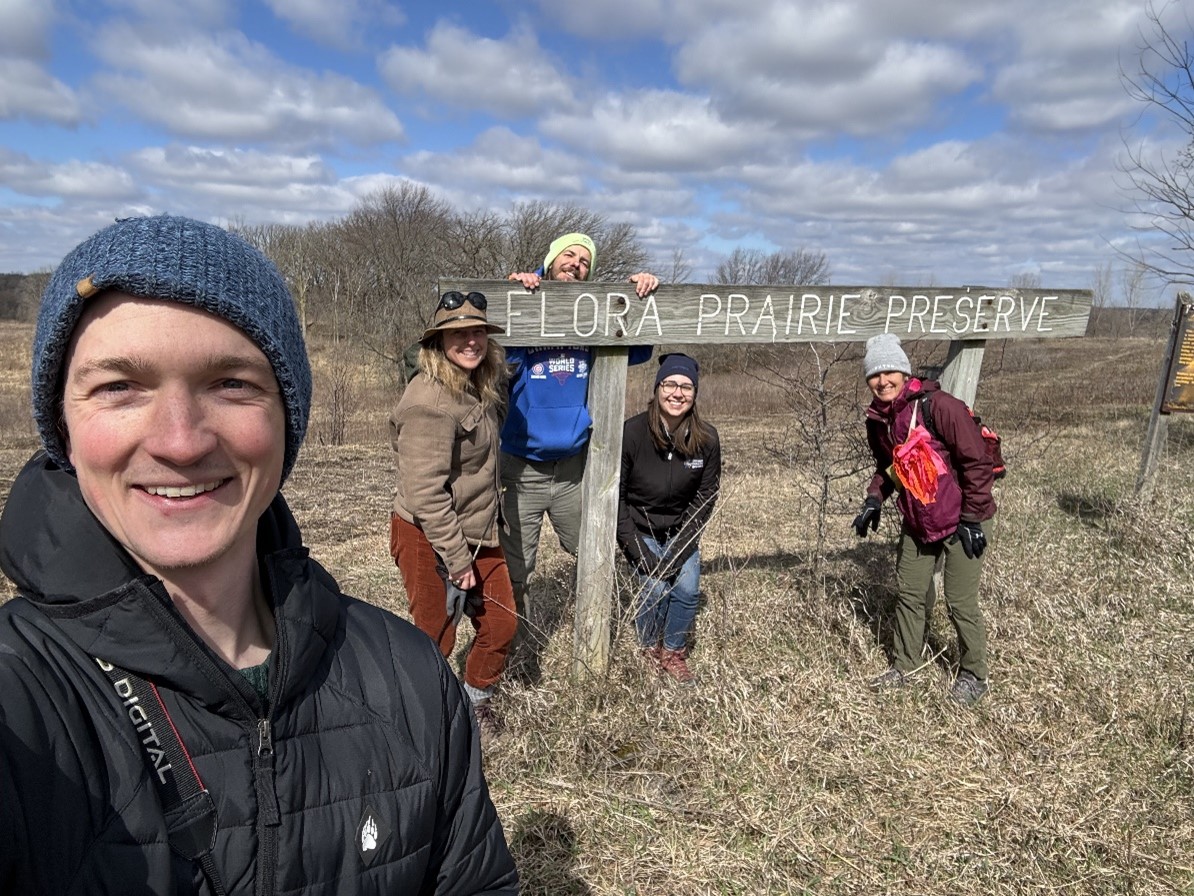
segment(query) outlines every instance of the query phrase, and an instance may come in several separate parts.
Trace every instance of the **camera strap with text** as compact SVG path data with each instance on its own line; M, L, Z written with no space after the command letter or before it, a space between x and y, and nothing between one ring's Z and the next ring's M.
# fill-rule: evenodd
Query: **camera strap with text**
M216 896L226 896L212 856L217 826L215 803L204 785L155 685L132 673L119 668L97 657L96 662L108 677L136 733L162 802L170 847L181 856L198 863Z

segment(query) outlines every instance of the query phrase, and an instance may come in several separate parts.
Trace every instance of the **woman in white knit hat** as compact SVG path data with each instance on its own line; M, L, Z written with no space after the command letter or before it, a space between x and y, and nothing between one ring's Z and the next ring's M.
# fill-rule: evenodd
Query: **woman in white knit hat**
M978 602L978 587L987 540L983 525L997 510L992 496L993 470L984 442L966 405L933 382L916 378L897 335L885 332L867 341L863 373L874 397L866 412L867 438L876 463L863 506L852 525L860 538L878 528L882 505L894 492L902 523L897 555L898 594L891 668L871 682L875 690L901 686L925 665L921 659L927 611L927 597L938 558L944 557L944 595L958 640L958 670L950 696L961 705L971 706L989 690L985 623Z

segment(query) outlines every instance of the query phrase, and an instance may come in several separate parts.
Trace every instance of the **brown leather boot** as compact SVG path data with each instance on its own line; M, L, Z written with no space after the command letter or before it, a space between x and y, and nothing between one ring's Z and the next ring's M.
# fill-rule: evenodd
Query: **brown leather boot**
M663 671L681 684L693 686L696 682L696 677L687 665L684 650L670 650L663 647L660 651L660 665Z

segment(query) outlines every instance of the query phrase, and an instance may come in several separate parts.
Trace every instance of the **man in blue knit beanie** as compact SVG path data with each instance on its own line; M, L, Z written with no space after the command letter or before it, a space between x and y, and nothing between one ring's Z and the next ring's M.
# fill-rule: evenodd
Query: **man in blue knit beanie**
M311 408L311 374L295 306L276 267L258 250L219 227L186 218L161 216L119 220L68 252L46 287L34 337L31 377L33 413L44 447L15 478L0 520L0 566L20 591L0 612L0 881L18 893L433 892L446 881L454 893L516 893L518 879L483 777L473 714L457 680L433 644L406 621L347 597L308 553L280 489L298 457Z

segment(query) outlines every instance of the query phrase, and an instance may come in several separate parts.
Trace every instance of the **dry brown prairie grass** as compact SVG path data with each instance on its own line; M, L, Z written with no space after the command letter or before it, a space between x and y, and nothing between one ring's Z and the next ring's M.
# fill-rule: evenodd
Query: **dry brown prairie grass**
M1178 894L1194 892L1194 723L1190 718L1194 617L1194 417L1174 417L1154 502L1138 508L1130 496L1161 351L1155 340L1071 340L990 352L977 404L1003 432L1012 471L996 492L1000 507L981 593L991 631L992 693L972 711L955 708L945 697L954 642L943 605L934 613L935 650L915 686L890 696L872 695L864 682L885 667L883 646L892 597L895 522L887 512L878 536L860 542L847 526L861 495L862 477L835 483L824 591L809 586L815 520L799 476L769 450L785 427L782 392L723 372L702 380L702 397L722 434L726 464L723 497L703 543L704 595L691 662L702 680L697 690L667 686L637 662L625 598L619 602L609 672L581 683L571 681L571 564L547 536L538 587L560 614L548 627L540 681L507 683L500 698L509 729L485 756L490 784L529 894L764 893L873 894ZM314 552L348 592L403 614L405 600L387 548L391 468L384 425L394 386L391 371L362 371L362 399L344 447L308 443L285 490ZM10 481L32 445L7 443L0 484ZM654 369L631 370L630 410L640 407Z

